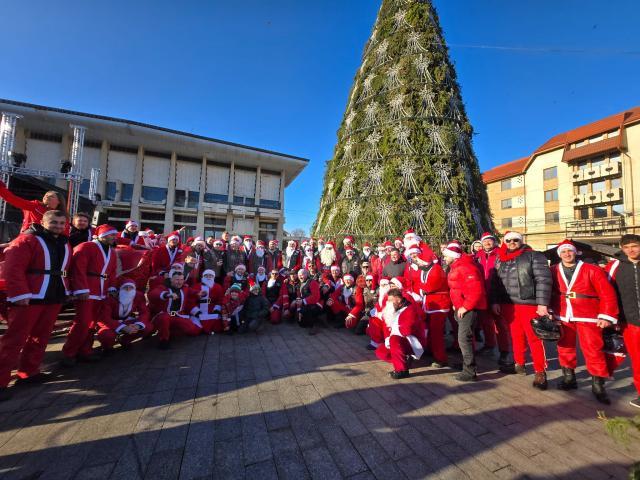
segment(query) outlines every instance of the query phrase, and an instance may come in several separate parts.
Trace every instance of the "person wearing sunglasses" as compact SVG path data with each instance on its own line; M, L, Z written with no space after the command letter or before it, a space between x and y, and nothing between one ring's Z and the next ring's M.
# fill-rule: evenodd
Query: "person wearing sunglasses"
M522 233L510 231L504 235L504 242L500 247L495 265L496 273L492 279L489 296L493 313L501 316L510 329L513 354L515 365L504 365L499 368L502 372L526 375L525 362L525 355L528 346L532 358L535 372L533 387L543 390L547 389L546 366L546 359L543 341L535 335L530 320L538 316L548 316L553 281L546 257L540 252L533 251L529 246L524 244Z

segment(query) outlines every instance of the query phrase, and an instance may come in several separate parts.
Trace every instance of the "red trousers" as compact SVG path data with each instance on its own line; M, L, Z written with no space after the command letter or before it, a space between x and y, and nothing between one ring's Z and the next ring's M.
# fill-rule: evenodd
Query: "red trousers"
M629 357L631 364L635 388L640 396L640 327L636 326L637 325L626 324L623 329L623 335L628 357Z
M202 331L202 329L193 323L190 319L177 316L172 316L168 313L164 312L156 315L153 319L154 325L158 332L158 337L160 341L164 341L169 340L171 336L178 336L182 335L189 336L198 336Z
M413 351L407 338L395 335L391 335L389 338L389 348L386 347L384 341L380 344L376 350L376 356L381 360L392 363L395 371L408 370L407 357L413 354Z
M436 312L427 314L428 323L427 346L431 353L435 361L442 363L446 363L448 358L447 355L445 343L445 327L449 312Z
M485 341L484 346L493 348L497 344L500 352L510 352L510 347L509 330L502 317L500 316L495 316L491 310L483 310L479 312L479 322L483 332Z
M145 324L145 328L133 335L129 334L118 335L115 330L100 322L98 324L98 330L96 336L103 349L108 349L113 348L116 342L118 342L122 345L128 345L135 340L139 338L143 338L149 335L153 332L153 324ZM129 322L134 324L134 321Z
M105 310L106 301L102 300L87 299L75 302L75 306L76 314L64 345L62 351L65 356L73 358L79 355L90 355L92 352L94 335L93 328L97 326L97 322L101 320L105 314L109 314Z
M603 351L604 343L602 333L602 329L594 323L584 322L562 322L563 332L557 346L559 362L562 367L575 369L577 365L576 340L576 335L578 336L581 350L585 359L586 367L589 373L593 376L597 376L605 378L609 376L605 355Z
M367 328L365 333L370 337L372 344L380 345L384 343L384 321L377 317L371 317Z
M533 360L533 364L535 372L544 372L547 366L544 345L543 341L536 336L530 322L536 315L537 305L532 305L500 304L502 318L510 330L514 361L520 365L525 365L526 361L525 355L528 346Z
M281 323L282 317L282 313L280 309L274 308L270 313L270 323L275 325Z
M8 314L8 329L0 339L0 387L5 387L9 384L12 370L17 367L19 377L26 378L38 374L40 365L44 356L47 345L57 317L62 305L57 303L50 305L9 306Z
M224 330L224 324L222 318L217 318L219 319L200 320L202 327L202 331L207 334L216 333L222 333Z

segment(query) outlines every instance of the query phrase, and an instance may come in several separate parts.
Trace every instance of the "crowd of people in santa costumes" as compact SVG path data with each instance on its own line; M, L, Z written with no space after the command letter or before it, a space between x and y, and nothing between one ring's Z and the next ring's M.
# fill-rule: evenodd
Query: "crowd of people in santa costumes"
M581 259L577 247L568 239L556 247L560 262L551 266L545 255L528 247L519 232L506 232L500 245L496 236L486 232L470 246L469 254L457 239L442 243L437 253L410 228L400 237L374 244L363 242L361 250L351 235L337 241L320 238L288 242L281 251L276 240L265 241L225 233L219 238L197 236L182 243L182 231L158 234L130 219L122 232L106 224L92 228L86 214L75 214L69 227L65 211L49 208L56 202L46 198L28 211L31 222L4 250L4 269L9 307L7 331L0 340L0 400L10 399L12 371L16 370L16 386L47 381L48 375L39 369L55 320L63 305L72 303L76 313L63 347L61 365L70 369L78 362L96 362L118 350L127 350L138 340L154 336L158 349L169 349L176 337L259 332L267 324L296 323L313 335L322 327L346 328L369 337L366 347L393 366L390 376L394 379L407 378L418 360L426 356L428 368L460 370L454 378L464 383L478 380L478 356L492 358L501 373L527 375L527 353L533 365L533 388L548 389L545 340L556 339L562 374L556 386L563 390L576 389L577 341L592 379L592 391L598 402L610 403L605 384L625 356L630 356L638 397L630 404L640 406L640 235L624 235L619 255L604 269ZM132 251L135 265L125 268Z

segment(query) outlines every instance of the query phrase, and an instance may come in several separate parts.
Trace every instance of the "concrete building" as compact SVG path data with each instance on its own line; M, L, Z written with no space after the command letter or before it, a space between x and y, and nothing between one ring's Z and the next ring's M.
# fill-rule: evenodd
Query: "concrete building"
M251 234L262 239L282 238L284 221L284 190L308 164L307 159L132 121L0 99L0 111L20 114L14 151L27 155L26 168L59 171L62 159L68 159L71 140L70 123L86 127L83 160L83 180L81 195L88 196L91 169L101 169L97 191L101 198L98 209L106 213L108 221L120 229L128 218L138 219L143 227L149 227L157 232L167 232L186 226L185 236L190 236L197 232L218 237L224 230L239 234ZM65 188L64 180L50 180Z
M565 238L576 238L611 245L616 244L623 233L640 233L640 106L557 135L551 138L529 156L496 167L483 174L496 227L502 233L508 230L517 230L525 233L527 243L537 249L549 248Z

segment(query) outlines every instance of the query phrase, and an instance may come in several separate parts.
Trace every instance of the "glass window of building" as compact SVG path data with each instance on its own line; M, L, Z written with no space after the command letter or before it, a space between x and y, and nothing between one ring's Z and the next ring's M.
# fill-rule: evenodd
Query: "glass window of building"
M504 209L508 209L512 208L512 198L507 198L509 199L503 199L501 202L501 208Z
M142 186L142 195L144 203L165 203L167 196L167 188L156 187Z
M504 218L501 220L501 224L502 228L511 228L512 226L512 218Z
M553 167L547 168L543 170L543 179L546 180L557 178L557 167L555 166Z
M588 161L582 161L577 164L578 170L584 170L588 168Z
M622 186L622 178L620 177L615 178L611 179L611 188L617 188Z
M608 215L608 208L605 206L597 206L599 207L594 207L593 212L594 219L595 218L606 218Z
M113 201L115 201L117 188L116 187L116 182L111 181L107 181L106 183L105 194L106 200Z
M512 187L512 179L505 179L501 181L501 190L503 191L510 190Z
M548 224L555 224L559 223L559 213L560 212L557 211L553 212L546 212L545 215L545 223Z
M556 189L552 189L554 190L549 190L544 192L545 194L545 202L550 202L557 201L558 199L558 190Z
M623 216L624 214L624 204L622 203L617 203L612 205L612 216Z
M620 161L620 153L618 152L614 152L616 153L611 153L609 156L609 161L611 162Z
M605 161L604 157L596 157L591 160L591 167L594 168L598 166L602 165L606 162Z
M594 182L591 184L592 188L592 192L597 192L604 191L606 188L606 183L603 179L603 181Z
M133 184L126 183L122 183L121 186L121 191L120 200L124 202L130 202L132 201L133 193Z
M576 215L577 219L584 220L589 219L589 209L588 207L584 207L576 210Z
M577 189L579 194L587 194L588 192L588 184L580 184Z

